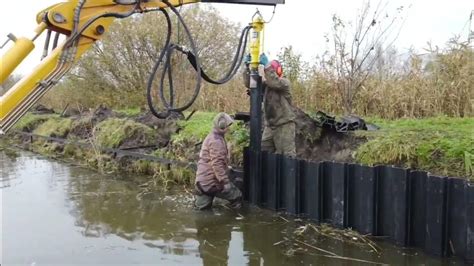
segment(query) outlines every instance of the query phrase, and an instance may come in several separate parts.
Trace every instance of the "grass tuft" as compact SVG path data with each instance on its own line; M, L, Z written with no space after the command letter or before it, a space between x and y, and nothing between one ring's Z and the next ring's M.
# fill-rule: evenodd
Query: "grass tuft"
M36 114L28 113L22 117L14 126L13 129L20 131L29 132L31 132L42 123L51 118L56 117L58 116L54 114L42 114L40 115Z
M44 136L55 137L62 137L60 138L67 136L72 126L73 120L72 120L68 118L52 117L45 122L38 126L33 132L36 134Z
M199 142L203 140L209 133L212 128L212 122L214 118L217 113L209 112L197 112L187 121L182 120L178 122L178 125L181 129L178 134L174 135L171 139L175 142L190 141L195 141Z

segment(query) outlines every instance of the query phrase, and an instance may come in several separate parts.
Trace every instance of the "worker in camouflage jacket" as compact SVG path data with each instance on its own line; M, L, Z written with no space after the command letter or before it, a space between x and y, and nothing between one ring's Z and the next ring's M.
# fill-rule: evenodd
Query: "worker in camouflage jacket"
M231 203L231 207L236 208L240 207L242 194L240 190L233 184L229 178L229 153L225 139L225 135L228 131L234 120L226 113L219 113L215 118L213 123L214 127L205 139L200 152L196 176L195 185L196 192L195 195L195 207L200 210L211 208L214 197L221 198L227 200Z
M295 136L295 121L296 117L292 106L291 85L288 79L282 77L283 71L280 62L274 60L269 63L264 54L260 59L260 63L259 72L262 77L264 92L264 129L262 137L262 150L294 157L296 155ZM249 89L249 70L248 67L244 72L244 83Z

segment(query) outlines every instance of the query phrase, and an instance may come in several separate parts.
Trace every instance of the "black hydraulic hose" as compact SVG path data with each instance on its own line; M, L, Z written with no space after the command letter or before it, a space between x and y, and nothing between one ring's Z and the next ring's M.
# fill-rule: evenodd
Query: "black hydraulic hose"
M200 92L202 79L201 77L208 82L214 84L223 84L229 81L237 72L243 60L246 47L251 26L245 27L242 32L237 50L230 68L223 78L216 80L212 79L205 73L201 67L195 43L187 25L177 9L167 0L161 1L168 6L177 17L180 23L182 24L191 46L191 51L185 51L179 46L174 44L170 44L172 32L172 24L169 15L164 9L160 9L165 15L167 23L167 35L165 45L153 67L152 71L147 83L147 102L152 114L159 118L167 118L171 112L181 112L189 108L196 100ZM184 106L176 108L174 105L175 101L174 85L172 78L172 70L171 57L175 50L179 51L186 54L189 61L196 71L196 85L192 97ZM96 16L89 20L77 31L77 22L75 21L74 29L70 36L66 42L65 47L70 47L74 45L77 39L92 23L101 18L111 17L120 18L125 18L133 15L140 6L142 0L138 0L134 9L126 13L108 13ZM165 56L167 57L160 81L159 95L166 110L165 112L158 112L153 105L152 92L153 81L162 62ZM168 77L169 93L169 103L164 95L164 81L166 75ZM82 0L76 12L80 14L85 1Z
M162 0L173 12L175 14L182 25L189 40L191 48L191 50L195 55L196 65L199 66L196 72L196 84L194 92L191 99L187 103L181 107L177 108L168 108L168 112L173 111L177 112L181 112L187 109L194 103L198 96L200 92L201 86L201 73L202 71L200 67L200 63L199 59L197 55L197 48L194 42L194 40L188 27L178 10L171 4L166 0ZM172 46L170 52L175 49ZM162 90L161 93L162 95Z
M167 73L168 80L169 84L169 94L170 100L169 104L164 96L164 86L165 74L162 75L160 82L160 91L159 95L164 105L167 109L173 108L174 104L174 87L172 75L172 62L171 60L173 52L176 46L172 43L167 50L166 61L163 71L163 73Z
M211 79L202 69L202 78L208 82L212 84L220 85L226 83L232 79L235 75L239 69L244 57L248 39L248 35L252 26L248 26L243 29L235 55L231 66L229 70L224 77L218 80ZM191 52L186 52L189 61L194 68L197 69L197 65L194 58L194 54L190 53Z
M168 112L158 112L155 108L153 104L153 100L151 95L153 83L154 78L166 52L167 52L167 47L169 46L171 38L172 30L172 26L170 17L167 11L163 9L161 9L161 10L165 16L165 18L167 22L167 32L166 39L164 47L160 53L158 59L153 67L147 83L147 102L150 110L155 117L162 119L167 118L169 114L169 110ZM160 88L160 90L162 89L164 88Z
M230 73L229 80L237 73L241 66L244 58L247 45L249 32L253 28L249 26L246 32L245 31L244 41L241 50L240 57L238 60L233 72L231 74Z
M163 57L157 61L153 69L147 88L147 95L148 101L150 104L151 95L149 96L151 89L150 84L153 80L157 70L162 61L165 56L167 57L164 67L162 71L168 75L162 74L160 80L159 96L165 108L173 110L174 99L174 89L172 77L172 72L171 57L174 51L178 51L187 55L189 61L197 72L198 68L194 54L190 51L186 51L177 44L167 44L162 52L164 52ZM201 67L201 77L209 83L218 85L226 83L233 78L239 69L244 57L248 39L248 35L252 26L248 26L243 29L231 66L223 78L219 80L214 80L207 75ZM170 102L168 102L164 94L164 81L166 76L168 76L170 93L169 91ZM166 115L162 113L158 116L161 118ZM153 106L149 104L151 110ZM169 115L169 111L165 113Z
M165 108L169 109L173 108L174 100L174 89L172 77L172 65L171 58L173 53L176 48L176 44L170 44L166 49L166 61L165 65L163 69L163 73L160 80L160 84L159 95L162 102L165 107ZM169 86L170 102L167 101L164 94L164 82L166 74L167 73L168 80L169 82Z
M169 56L167 59L167 64L169 68L167 72L168 73L169 87L169 93L170 101L169 106L172 107L174 106L174 87L172 73L172 63L171 52Z
M161 10L165 15L167 22L167 30L168 28L167 38L163 49L151 72L147 85L147 101L151 112L158 118L165 118L172 112L181 112L189 108L196 100L199 94L201 86L201 70L199 66L196 71L196 84L193 95L187 103L180 107L174 107L174 91L172 79L172 75L171 56L175 50L179 50L177 45L170 43L172 28L171 20L165 10ZM154 79L165 55L167 58L160 81L159 95L167 112L159 112L154 108L151 93ZM190 43L192 53L197 55L197 49L192 36L184 20L176 8L167 1L163 0L163 1L172 11L177 17L184 29ZM170 102L167 101L164 95L164 80L166 74L169 80L170 94ZM196 56L196 64L200 66L198 58Z
M239 69L243 59L248 38L248 34L251 28L251 26L246 26L242 31L242 32L232 64L225 76L219 80L214 80L209 77L204 73L203 78L208 82L214 84L222 84L226 83L230 80L231 80L238 70Z

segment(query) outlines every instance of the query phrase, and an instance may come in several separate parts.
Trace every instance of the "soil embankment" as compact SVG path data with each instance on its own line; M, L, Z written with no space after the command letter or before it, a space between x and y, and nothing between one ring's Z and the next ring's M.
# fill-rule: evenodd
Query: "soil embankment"
M151 113L144 112L139 114L129 115L100 106L94 110L67 110L60 115L47 108L39 106L20 121L8 138L23 143L26 148L55 157L65 157L107 172L119 170L148 174L155 176L159 173L166 173L174 183L190 183L194 176L193 169L179 170L169 166L143 160L138 160L108 152L101 152L101 148L108 148L131 151L184 162L197 162L201 143L211 129L214 113L197 112L188 121L179 115L165 120L155 118ZM383 128L378 131L360 131L341 133L323 126L318 118L297 109L296 132L297 158L318 161L332 161L369 164L388 164L425 170L441 175L472 177L472 166L474 141L469 136L469 131L474 125L474 119L436 118L420 120L399 120L395 121L375 120ZM249 145L248 126L242 122L237 122L227 136L227 140L231 153L231 163L235 166L241 166L243 162L243 148ZM37 139L31 143L27 137L13 133L21 131L43 136L62 138L76 142L88 144L90 148L78 147L74 145Z

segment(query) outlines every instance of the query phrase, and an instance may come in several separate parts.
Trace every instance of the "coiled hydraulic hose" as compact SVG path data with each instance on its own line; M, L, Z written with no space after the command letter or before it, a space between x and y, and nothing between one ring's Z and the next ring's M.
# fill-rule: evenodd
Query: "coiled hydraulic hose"
M189 108L195 101L200 92L201 82L201 70L199 67L196 72L196 84L194 92L190 100L184 105L182 107L174 108L174 91L172 87L172 81L170 68L171 62L170 58L173 50L175 50L175 45L170 44L172 29L171 19L166 11L162 10L165 15L167 23L167 35L165 45L152 69L152 71L147 84L147 101L151 112L158 118L167 118L171 112L181 112ZM163 71L159 90L161 98L166 109L166 112L158 112L154 107L151 93L154 79L158 69L162 62L165 55L167 55L168 59L164 69L169 71L167 71ZM192 52L197 55L197 49L189 29L184 21L182 17L174 6L173 6L166 0L162 0L172 11L178 18L184 29L189 40ZM172 96L171 103L167 103L164 96L164 75L168 72L168 76L170 81L170 93ZM199 58L196 56L197 65L199 65Z
M231 66L229 70L224 77L218 80L214 80L207 75L203 70L202 73L202 78L208 82L212 84L220 85L226 83L232 79L237 72L239 68L242 63L244 57L248 39L248 35L252 26L248 26L243 29L239 42L238 47ZM186 52L189 61L196 70L198 67L194 58L194 55L189 52Z
M165 17L167 24L167 32L165 44L158 58L153 67L147 83L147 103L152 114L161 119L167 118L173 112L181 112L189 108L196 100L199 94L201 86L201 78L210 83L219 85L230 81L236 74L243 60L247 44L248 35L252 27L248 26L243 29L236 52L232 61L233 61L229 69L222 79L216 80L209 77L201 67L200 62L194 40L184 20L178 10L166 0L162 1L167 5L178 18L179 22L182 24L192 49L189 51L178 45L171 43L172 27L170 16L166 10L161 9ZM187 55L188 60L196 71L196 83L192 97L187 103L180 107L175 107L175 94L172 75L172 70L171 57L176 51ZM166 55L166 57L160 79L158 94L166 111L158 112L153 103L152 90L153 84L159 68L163 62ZM169 94L169 101L166 99L165 94L164 82L166 77L168 78Z
M202 79L210 83L219 85L230 81L236 74L243 60L247 44L248 35L252 27L248 26L243 29L236 52L233 59L231 66L223 78L216 80L209 77L202 68L199 60L196 46L194 40L188 27L178 10L166 0L161 1L167 5L176 16L183 27L189 41L191 50L189 51L178 45L171 43L172 29L172 23L168 13L165 9L160 9L165 16L167 27L167 35L164 47L153 67L147 83L147 102L152 114L161 119L167 118L173 112L181 112L189 108L196 100L200 92ZM188 60L196 71L196 85L192 97L187 103L180 107L175 107L175 94L173 82L171 58L175 50L187 55ZM65 47L72 47L77 45L77 41L80 35L93 23L100 18L108 17L125 18L130 16L137 12L142 1L138 0L135 4L135 8L131 11L126 13L108 13L96 16L87 21L80 29L78 26L78 19L86 0L81 0L75 10L75 15L73 31L66 42ZM162 63L166 55L166 61L161 75L158 93L165 109L164 113L157 111L153 104L152 91L153 83L159 68ZM168 102L164 93L164 83L166 76L168 79L170 100Z

